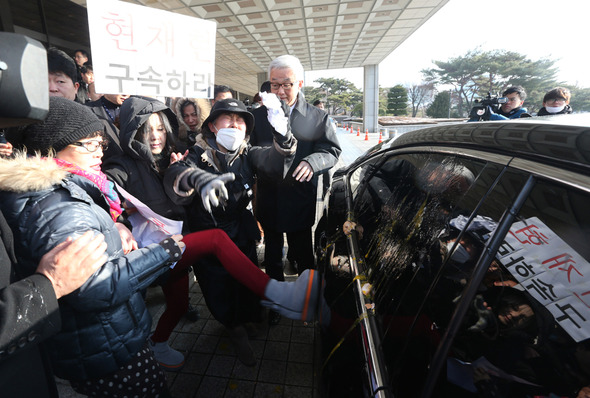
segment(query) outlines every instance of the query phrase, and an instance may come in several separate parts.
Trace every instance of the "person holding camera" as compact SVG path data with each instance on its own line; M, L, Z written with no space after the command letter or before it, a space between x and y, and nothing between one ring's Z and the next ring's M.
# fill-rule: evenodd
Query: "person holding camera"
M506 100L499 108L497 105L487 105L484 101L485 109L483 115L476 111L478 107L474 107L471 112L469 121L478 121L499 120L516 119L524 116L528 116L527 109L522 106L527 96L525 89L521 86L511 86L502 93L502 97ZM497 100L493 104L500 104L500 99L492 98Z

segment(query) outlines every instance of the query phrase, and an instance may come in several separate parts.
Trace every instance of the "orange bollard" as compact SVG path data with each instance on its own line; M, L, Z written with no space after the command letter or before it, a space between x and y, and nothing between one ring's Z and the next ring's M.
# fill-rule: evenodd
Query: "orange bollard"
M366 129L365 135L365 139L363 140L367 141L369 140L368 133L368 129Z
M382 133L383 132L379 131L379 137L378 144L382 143L383 142L382 137Z
M360 127L357 127L357 137L360 136Z

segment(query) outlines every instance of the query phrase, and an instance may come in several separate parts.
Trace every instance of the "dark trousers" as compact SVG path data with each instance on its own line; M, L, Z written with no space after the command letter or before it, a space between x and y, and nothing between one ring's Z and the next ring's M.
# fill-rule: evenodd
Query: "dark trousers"
M287 233L287 240L289 248L289 260L297 262L297 270L299 274L306 269L315 268L315 259L313 253L311 227L303 230ZM265 247L264 264L267 274L272 278L280 281L284 281L283 266L283 251L284 243L283 232L279 232L268 229L263 225L265 241Z

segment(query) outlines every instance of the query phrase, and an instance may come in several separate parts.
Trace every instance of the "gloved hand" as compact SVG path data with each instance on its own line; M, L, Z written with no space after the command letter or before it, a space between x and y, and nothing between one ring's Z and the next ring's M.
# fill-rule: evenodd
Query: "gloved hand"
M200 192L203 205L206 211L211 213L212 207L217 207L219 204L219 199L227 200L229 198L225 183L235 180L235 175L232 173L225 173L215 178L208 182L201 188Z
M283 136L285 136L289 130L289 115L290 109L286 102L281 100L273 93L261 92L259 94L262 99L263 105L267 106L267 117L270 123L276 131Z

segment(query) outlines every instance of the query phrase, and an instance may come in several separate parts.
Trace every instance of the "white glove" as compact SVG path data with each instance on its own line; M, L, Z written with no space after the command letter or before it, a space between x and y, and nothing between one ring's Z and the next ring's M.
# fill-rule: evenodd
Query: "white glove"
M289 118L285 115L285 111L279 99L275 94L271 93L263 92L258 93L262 99L263 104L268 108L267 116L268 120L275 130L276 131L283 136L287 135L288 129Z
M219 204L219 199L227 200L229 198L225 183L235 180L235 175L232 173L225 173L214 179L210 181L201 188L200 192L203 205L206 211L211 213L212 207L217 207Z

